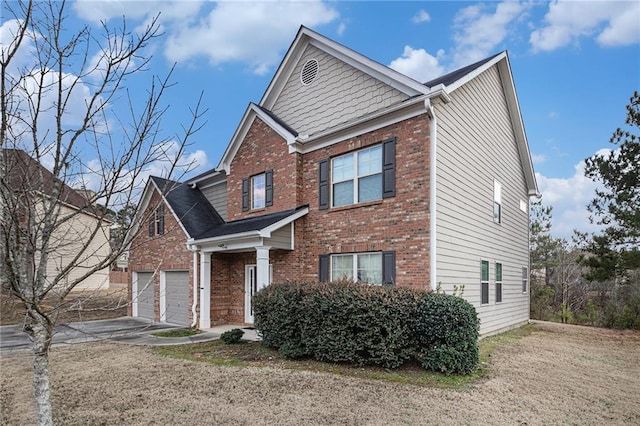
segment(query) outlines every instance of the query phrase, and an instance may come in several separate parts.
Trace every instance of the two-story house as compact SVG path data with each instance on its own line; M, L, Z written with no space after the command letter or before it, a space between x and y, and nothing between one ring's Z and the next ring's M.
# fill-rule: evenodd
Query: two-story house
M498 54L423 84L302 26L259 103L250 103L217 168L182 183L150 178L139 210L154 217L132 245L128 267L132 273L132 315L157 320L207 328L214 324L252 324L251 302L253 293L272 282L355 280L373 285L394 285L451 292L455 286L464 286L463 296L478 309L483 335L525 323L529 319L528 252L529 198L538 192L507 53Z

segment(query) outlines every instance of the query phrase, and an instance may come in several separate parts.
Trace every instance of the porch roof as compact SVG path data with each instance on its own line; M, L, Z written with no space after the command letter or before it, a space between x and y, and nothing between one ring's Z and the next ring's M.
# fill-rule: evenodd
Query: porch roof
M288 223L300 216L305 214L308 210L308 204L294 209L232 221L216 226L201 234L194 239L193 243L197 243L203 240L214 239L224 237L231 237L235 235L262 231L280 222L284 222Z

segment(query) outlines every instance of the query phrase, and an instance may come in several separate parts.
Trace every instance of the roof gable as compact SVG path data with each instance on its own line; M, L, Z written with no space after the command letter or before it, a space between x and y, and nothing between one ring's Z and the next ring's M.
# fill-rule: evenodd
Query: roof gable
M414 96L427 93L429 89L419 82L346 47L302 25L263 96L260 105L271 110L277 101L304 53L310 45L334 57L356 69L369 75L399 91L409 96Z
M194 237L204 232L213 227L217 227L225 222L197 187L192 187L185 183L181 183L153 176L150 179L156 189L163 197L176 219L181 225L188 237Z
M230 171L231 164L250 128L256 118L259 118L277 133L290 145L294 143L298 133L287 125L274 114L263 107L250 103L221 159L219 164L216 170L220 171L224 170L228 175Z

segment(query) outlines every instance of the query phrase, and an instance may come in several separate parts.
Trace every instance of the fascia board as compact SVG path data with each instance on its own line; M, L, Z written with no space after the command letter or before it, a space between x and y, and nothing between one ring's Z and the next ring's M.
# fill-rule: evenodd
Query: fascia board
M505 52L503 59L498 64L498 69L501 76L501 80L507 103L514 134L516 140L521 161L528 187L528 193L539 197L539 191L533 167L533 164L519 104L509 61Z
M271 238L271 233L293 222L299 218L309 213L309 208L307 207L269 226L265 228L260 231L260 235L265 238Z
M261 238L260 231L248 231L246 232L226 235L220 236L197 240L190 238L187 242L189 245L206 246L214 244L226 244L234 241L250 239L255 238Z
M290 152L308 153L334 144L343 140L385 127L410 118L426 113L425 102L426 96L420 96L413 99L363 117L359 119L314 135L304 140L297 140L295 144L290 146Z
M489 61L452 83L447 86L448 92L450 93L454 91L468 82L472 80L482 73L488 69L501 61L506 60L507 56L506 52L501 52Z
M429 93L429 88L423 84L407 76L381 64L344 46L337 43L317 33L308 43L324 51L357 69L402 92L409 96L414 96Z
M241 145L256 117L260 118L264 122L284 139L289 145L295 141L295 136L289 132L258 107L257 105L250 103L241 120L241 121L224 153L216 170L220 171L224 170L228 176L230 173L230 166Z

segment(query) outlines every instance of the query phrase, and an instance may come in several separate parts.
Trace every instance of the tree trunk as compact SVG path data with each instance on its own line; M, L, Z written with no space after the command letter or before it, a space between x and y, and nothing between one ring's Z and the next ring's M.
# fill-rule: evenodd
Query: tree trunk
M46 426L53 425L50 387L49 376L49 350L52 334L51 330L47 326L40 324L33 325L33 348L34 352L33 373L34 397L36 405L37 417L37 424L41 426Z

